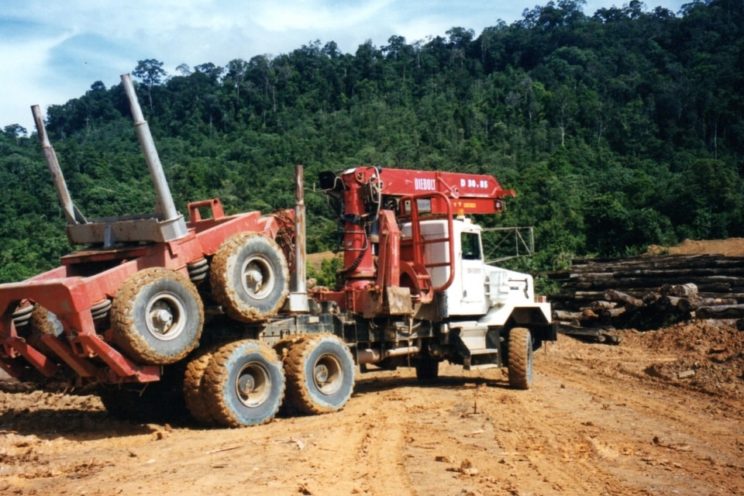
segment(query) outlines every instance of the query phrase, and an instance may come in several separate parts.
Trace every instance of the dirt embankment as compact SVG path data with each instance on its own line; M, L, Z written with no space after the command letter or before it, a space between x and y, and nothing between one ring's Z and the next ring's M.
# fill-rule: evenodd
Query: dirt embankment
M670 255L703 255L708 254L712 255L735 256L744 256L744 238L727 238L729 239L709 240L685 240L678 245L670 247L655 245L649 246L647 253L651 255L669 254Z
M464 372L457 367L443 366L441 382L431 387L419 387L409 369L361 377L351 401L342 412L326 416L280 418L267 425L248 429L204 429L189 425L140 425L110 419L96 397L76 397L38 392L0 392L0 494L175 495L227 494L282 495L527 495L574 494L579 495L744 494L744 392L742 374L742 331L701 321L644 334L625 333L621 346L589 345L564 337L536 354L536 385L529 391L510 390L500 370Z

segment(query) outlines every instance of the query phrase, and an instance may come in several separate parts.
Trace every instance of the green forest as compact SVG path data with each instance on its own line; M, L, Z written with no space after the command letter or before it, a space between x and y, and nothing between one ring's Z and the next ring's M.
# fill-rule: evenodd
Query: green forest
M182 64L170 75L158 58L142 60L131 71L178 206L184 212L187 201L220 196L229 213L250 210L270 211L293 205L293 164L305 163L308 184L320 170L339 170L360 164L492 174L518 194L499 218L478 219L485 225L535 226L537 255L518 264L535 272L563 266L576 256L619 256L638 253L650 244L744 235L744 3L740 0L700 0L684 5L678 13L632 1L622 7L585 12L583 0L556 0L524 12L521 19L510 24L496 20L479 34L465 27L452 27L446 34L417 42L393 35L383 47L365 42L352 53L343 53L333 41L311 41L289 53L232 60L224 67L208 62L192 67ZM144 213L153 210L154 194L132 127L127 101L119 84L108 88L97 80L84 95L48 109L46 124L76 203L87 217ZM57 264L59 256L72 249L66 242L63 217L35 133L11 123L0 132L0 240L0 282L23 279ZM309 251L334 250L338 246L337 225L325 198L308 185Z

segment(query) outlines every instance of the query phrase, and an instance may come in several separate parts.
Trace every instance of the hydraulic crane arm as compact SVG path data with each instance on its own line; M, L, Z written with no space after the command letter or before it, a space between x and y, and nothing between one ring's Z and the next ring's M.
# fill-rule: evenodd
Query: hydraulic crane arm
M321 188L330 191L343 192L343 200L347 214L361 214L362 203L370 204L380 200L375 196L399 199L432 195L430 214L445 215L450 212L443 198L449 199L455 214L492 214L503 210L503 198L516 196L514 190L504 189L496 178L490 175L388 168L378 168L371 166L361 166L343 172L338 175L331 173L322 173L320 178Z

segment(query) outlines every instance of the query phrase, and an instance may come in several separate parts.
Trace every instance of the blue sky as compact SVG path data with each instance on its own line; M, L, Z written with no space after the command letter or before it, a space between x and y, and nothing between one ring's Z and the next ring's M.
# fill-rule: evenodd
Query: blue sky
M16 122L31 130L32 122L29 106L59 104L83 94L98 79L108 86L118 83L119 75L134 68L138 60L149 58L161 60L170 74L181 62L193 66L207 62L223 65L235 58L249 59L258 54L281 54L318 38L322 42L336 41L342 51L352 52L369 38L378 46L385 44L391 35L401 35L411 42L442 34L454 25L470 28L478 35L484 27L492 26L500 19L510 23L520 18L523 10L548 1L524 0L247 0L46 0L0 0L0 127ZM590 14L601 7L620 6L628 1L587 0L584 12ZM677 12L685 0L647 0L647 10L659 5Z

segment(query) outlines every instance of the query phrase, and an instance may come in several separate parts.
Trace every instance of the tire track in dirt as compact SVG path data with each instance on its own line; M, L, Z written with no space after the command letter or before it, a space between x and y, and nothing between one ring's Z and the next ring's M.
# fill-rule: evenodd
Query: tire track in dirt
M291 435L294 442L300 446L301 455L294 458L294 470L283 471L283 482L285 487L292 488L291 484L295 482L294 489L313 495L341 495L358 494L363 495L367 493L365 480L360 478L357 469L360 462L357 455L364 445L367 434L367 415L362 404L352 402L342 411L325 415L292 419L280 419L277 424L289 421L295 425L283 427L284 432ZM305 470L297 470L298 463Z
M684 391L673 387L662 388L652 379L646 380L610 369L600 372L584 363L576 363L565 359L554 361L546 360L540 366L540 385L545 389L544 400L555 410L557 423L568 431L583 425L595 451L611 463L605 463L611 473L625 480L634 480L638 487L653 488L660 492L677 491L680 475L684 473L686 494L737 494L744 489L741 459L744 440L739 432L742 424L741 409L734 408L723 415L712 413L719 410L710 407L721 400L695 391ZM562 392L571 398L571 402L559 401L555 392ZM567 418L574 419L571 423L560 422Z
M570 430L554 417L554 410L548 402L537 401L543 394L543 388L539 387L526 392L507 391L493 395L496 401L486 406L489 416L494 419L495 439L503 451L503 463L509 474L516 475L510 481L516 491L538 494L568 493L575 494L638 494L603 471L590 442L574 424ZM523 472L534 473L533 477L527 478L516 476Z
M363 440L356 453L356 479L362 481L367 494L382 496L398 495L403 496L416 494L406 471L403 449L408 430L403 398L399 390L369 393L361 396L359 400L367 403L368 414L363 422Z
M652 381L643 381L634 376L597 374L595 370L569 364L556 364L544 363L543 367L551 386L566 387L566 385L584 392L602 402L605 410L613 408L627 411L630 417L643 418L643 426L652 433L651 438L660 432L669 431L672 426L677 433L683 432L687 436L697 441L703 449L709 447L711 438L722 441L732 438L731 433L736 431L742 426L741 405L732 405L724 400L693 391L677 391L673 388L660 388ZM711 411L714 404L725 407L726 416L716 415ZM716 448L707 452L708 456L719 454ZM627 394L629 388L636 390L636 394ZM623 386L619 388L618 379Z
M563 376L559 381L549 377L542 378L549 391L557 390L563 384L563 391L572 397L572 405L547 399L558 418L555 428L582 432L599 458L600 465L606 467L605 471L622 480L629 481L639 488L646 488L658 493L676 492L680 494L739 494L742 490L741 443L737 451L736 428L721 436L715 436L669 420L666 416L655 416L651 410L640 411L631 404L614 402L612 398L603 397L598 390L586 391ZM686 481L685 486L686 492L680 492L677 488L681 475ZM700 423L709 422L714 419L710 418Z

